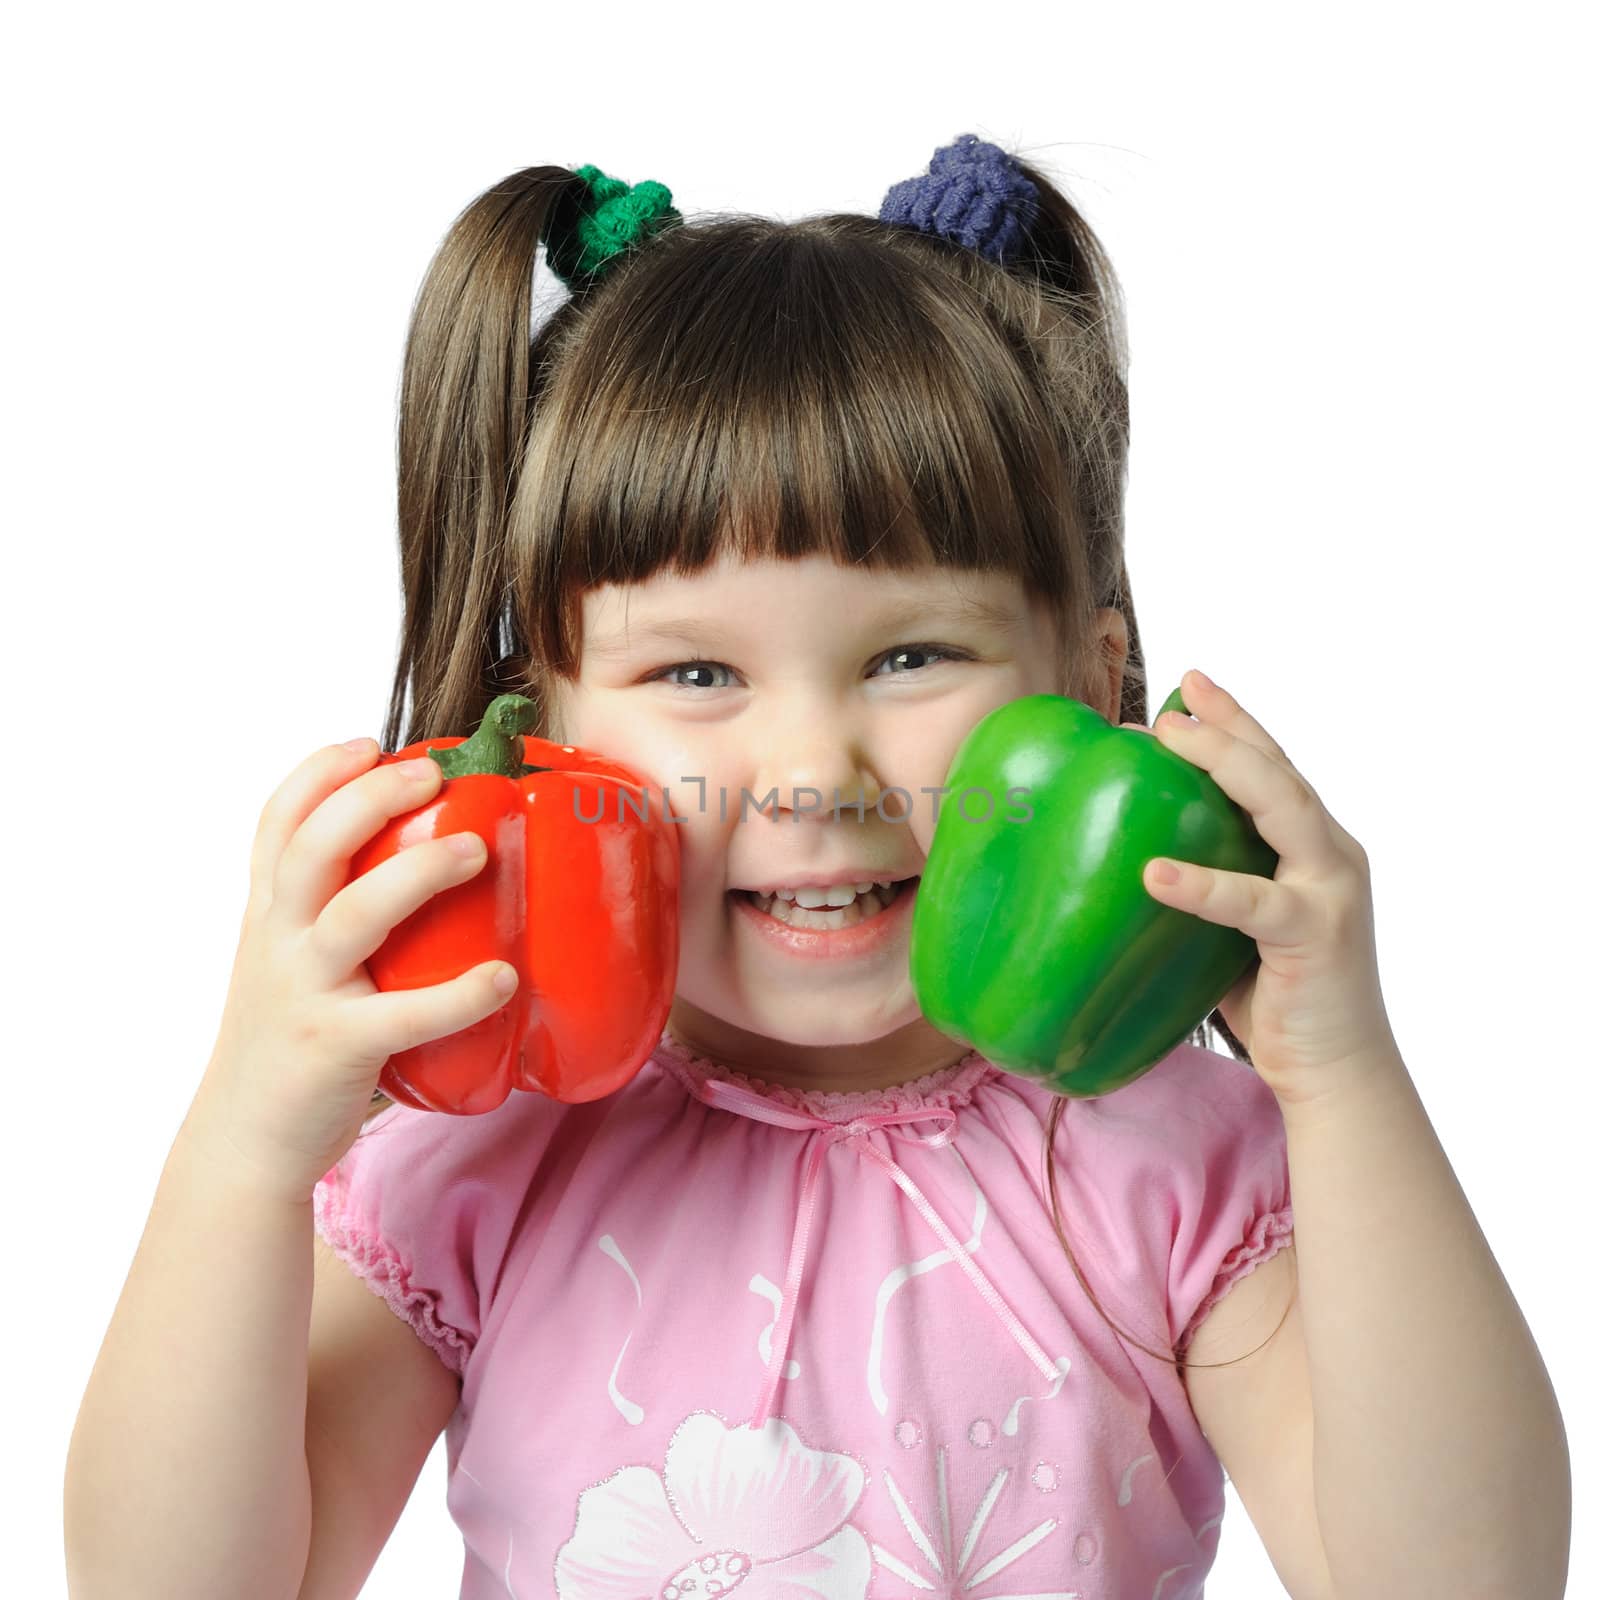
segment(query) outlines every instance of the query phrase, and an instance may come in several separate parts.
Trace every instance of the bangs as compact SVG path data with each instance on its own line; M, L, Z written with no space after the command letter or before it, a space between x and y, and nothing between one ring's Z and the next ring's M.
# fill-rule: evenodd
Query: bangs
M578 670L580 595L594 585L639 583L666 569L689 576L726 557L782 560L825 555L844 565L903 571L928 564L1010 574L1060 609L1083 582L1073 453L1052 422L1030 354L984 289L1009 280L988 264L922 236L902 242L875 220L847 214L791 224L740 217L671 230L549 320L532 347L536 404L508 528L513 600L534 660L564 676ZM1051 332L1030 329L1030 338L1091 341L1064 312Z

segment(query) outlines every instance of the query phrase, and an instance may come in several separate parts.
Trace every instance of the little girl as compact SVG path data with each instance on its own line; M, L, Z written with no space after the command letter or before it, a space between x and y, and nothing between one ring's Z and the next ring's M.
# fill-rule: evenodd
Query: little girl
M1195 1600L1218 1547L1226 1470L1295 1600L1562 1593L1571 1493L1563 1426L1543 1364L1434 1135L1390 1031L1378 985L1366 857L1241 703L1195 671L1181 683L1188 708L1145 731L1212 774L1281 858L1274 880L1151 861L1149 894L1256 940L1260 958L1216 1012L1228 1056L1191 1039L1116 1093L1069 1101L940 1035L920 1016L907 972L909 922L945 776L964 735L993 708L1033 692L1065 693L1142 730L1147 690L1121 538L1128 401L1117 283L1088 223L1043 173L968 134L888 192L878 217L682 219L664 186L545 166L518 172L477 199L450 229L419 295L407 351L399 432L404 631L383 746L471 732L492 697L513 688L541 707L540 735L622 760L669 794L682 848L679 984L661 1041L624 1089L579 1106L524 1092L472 1118L409 1109L374 1092L388 1055L470 1025L505 1002L495 962L427 990L377 993L363 965L397 921L485 864L475 836L418 845L345 886L349 857L387 821L437 794L438 766L379 765L371 739L314 753L265 807L226 1015L81 1410L67 1474L67 1543L75 1595L356 1595L442 1429L467 1600L946 1596ZM181 1403L158 1380L174 1326L194 1357ZM530 308L555 278L566 297L535 327Z

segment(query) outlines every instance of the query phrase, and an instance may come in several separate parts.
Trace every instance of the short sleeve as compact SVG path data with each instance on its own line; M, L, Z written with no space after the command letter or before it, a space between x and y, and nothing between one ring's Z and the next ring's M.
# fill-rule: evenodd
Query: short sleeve
M322 1177L313 1191L313 1225L332 1251L413 1330L452 1372L462 1375L476 1343L558 1107L544 1095L518 1091L492 1112L466 1117L393 1105L373 1119L338 1164Z
M1173 1086L1184 1114L1176 1124L1186 1130L1170 1161L1176 1223L1167 1277L1168 1316L1176 1353L1181 1354L1206 1315L1236 1281L1267 1261L1292 1239L1293 1223L1285 1130L1281 1110L1271 1089L1246 1062L1189 1045L1182 1060L1173 1062Z
M1073 1102L1063 1120L1062 1160L1086 1231L1085 1246L1102 1270L1101 1286L1141 1330L1158 1328L1179 1354L1205 1315L1231 1285L1290 1242L1293 1227L1285 1131L1275 1095L1248 1063L1185 1042L1137 1079L1104 1096Z

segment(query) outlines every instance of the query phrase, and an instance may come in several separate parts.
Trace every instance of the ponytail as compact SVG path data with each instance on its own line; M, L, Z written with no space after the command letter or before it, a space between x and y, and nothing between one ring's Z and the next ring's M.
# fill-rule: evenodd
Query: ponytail
M507 601L506 533L530 412L530 330L532 283L541 235L582 181L561 166L536 166L514 173L480 196L459 215L435 254L416 299L404 357L398 433L398 513L403 601L401 640L382 743L390 751L427 737L460 734L474 725L495 695L520 684L519 668L527 653Z

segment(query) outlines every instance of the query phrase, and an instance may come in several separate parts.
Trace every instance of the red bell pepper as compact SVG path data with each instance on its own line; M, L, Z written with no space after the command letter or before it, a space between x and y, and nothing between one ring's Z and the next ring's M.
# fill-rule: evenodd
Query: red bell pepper
M504 959L518 970L519 986L506 1003L479 1022L389 1057L377 1081L384 1093L406 1106L471 1116L498 1108L513 1089L536 1090L568 1104L602 1098L631 1079L656 1045L670 1009L677 972L679 845L665 802L634 770L583 748L559 745L524 733L536 717L532 701L510 693L493 700L473 735L423 741L379 758L381 764L427 755L439 762L445 779L431 801L390 821L351 857L351 880L403 849L431 838L471 830L484 839L489 859L468 880L440 891L397 925L365 964L377 989L400 990L446 982L485 960Z

